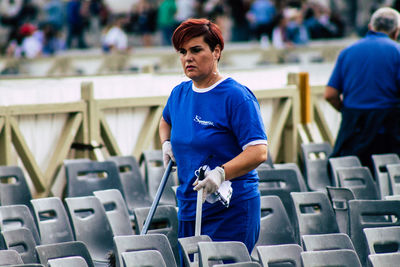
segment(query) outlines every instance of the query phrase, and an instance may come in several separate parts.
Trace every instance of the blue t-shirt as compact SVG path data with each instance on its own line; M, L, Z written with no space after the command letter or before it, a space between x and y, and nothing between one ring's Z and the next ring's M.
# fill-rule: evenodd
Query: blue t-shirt
M342 51L339 56L332 74L327 85L336 89L343 94L343 104L346 108L369 109L390 108L395 107L400 105L400 45L393 41L384 33L369 31L365 37Z
M174 88L163 111L163 117L167 123L171 125L171 142L178 169L178 174L180 185L177 190L177 195L179 210L178 215L180 220L194 220L197 192L193 190L192 185L196 178L194 173L200 166L207 164L212 169L231 160L242 152L247 145L267 143L267 139L261 117L258 102L251 91L231 78L228 78L220 81L208 89L197 89L193 87L192 81L183 82ZM249 199L259 195L257 171L253 170L245 175L231 180L233 191L231 203L244 199ZM206 203L202 207L204 216L216 212L221 205Z

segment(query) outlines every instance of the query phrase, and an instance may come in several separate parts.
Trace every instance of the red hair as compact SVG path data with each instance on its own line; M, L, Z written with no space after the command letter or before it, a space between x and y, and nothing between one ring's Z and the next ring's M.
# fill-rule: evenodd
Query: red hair
M191 39L196 37L203 36L204 38L204 42L208 44L212 52L218 44L223 51L224 46L224 42L220 28L217 25L206 19L188 19L180 24L180 25L174 32L172 37L172 41L174 48L178 51L183 45L185 43Z

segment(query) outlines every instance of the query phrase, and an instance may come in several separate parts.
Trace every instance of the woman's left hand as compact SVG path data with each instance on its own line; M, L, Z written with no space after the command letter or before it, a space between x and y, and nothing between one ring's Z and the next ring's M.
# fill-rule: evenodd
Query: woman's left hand
M225 173L224 169L218 166L214 169L205 173L205 177L202 181L196 181L194 185L197 183L197 184L194 188L194 190L198 191L203 188L203 200L209 194L216 192L219 188L221 184L221 183L225 181Z

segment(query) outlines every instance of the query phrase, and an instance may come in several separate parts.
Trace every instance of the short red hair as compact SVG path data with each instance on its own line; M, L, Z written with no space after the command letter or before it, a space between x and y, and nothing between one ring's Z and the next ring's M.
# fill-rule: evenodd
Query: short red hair
M180 24L180 25L174 32L172 37L172 41L174 48L178 51L183 45L185 43L191 39L201 36L204 36L204 42L209 45L211 51L213 51L217 45L220 45L221 51L223 50L224 46L224 42L220 28L217 25L206 19L188 19Z

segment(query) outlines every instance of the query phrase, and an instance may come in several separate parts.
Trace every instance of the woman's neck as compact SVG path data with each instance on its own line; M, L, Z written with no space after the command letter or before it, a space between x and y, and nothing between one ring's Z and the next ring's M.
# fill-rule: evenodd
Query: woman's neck
M222 76L218 73L220 72L216 71L214 72L206 78L199 81L197 81L193 80L193 83L196 88L207 88L211 86L217 82L221 79L222 79Z

